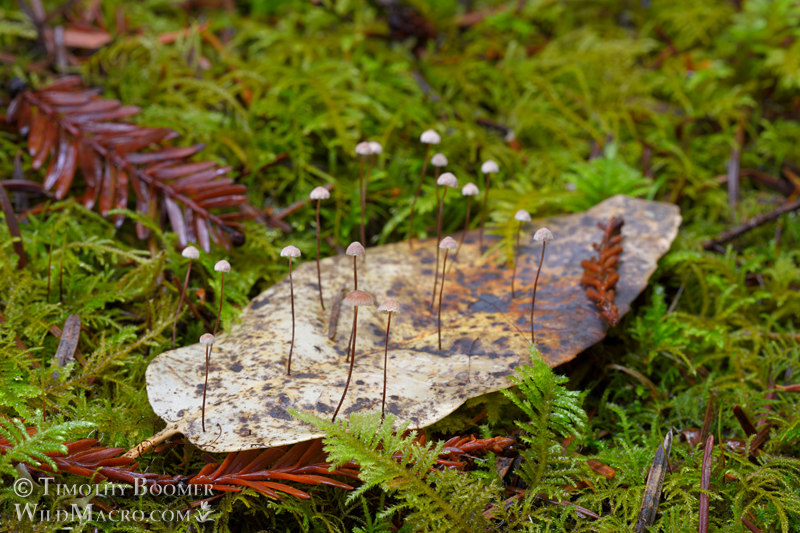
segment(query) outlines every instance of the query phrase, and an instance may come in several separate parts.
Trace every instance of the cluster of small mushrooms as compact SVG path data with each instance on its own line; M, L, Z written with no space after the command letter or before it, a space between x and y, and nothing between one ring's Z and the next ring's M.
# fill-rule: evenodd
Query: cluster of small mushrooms
M469 227L472 197L480 193L478 186L470 182L462 187L461 192L467 202L464 229L458 242L451 236L442 237L442 215L448 188L458 189L458 180L452 172L440 172L448 163L447 157L439 152L431 156L431 147L441 142L441 136L434 130L427 130L420 135L420 142L426 145L426 152L421 174L411 206L408 234L409 246L413 246L412 242L415 207L423 185L429 164L435 167L435 175L438 209L436 222L437 234L436 264L430 304L432 310L436 299L436 289L439 288L439 297L437 322L439 351L442 349L441 322L442 303L448 255L452 250L456 255ZM343 393L332 417L334 421L347 394L353 371L356 351L358 307L374 305L370 294L358 288L357 261L359 257L365 258L366 250L362 243L366 241L365 228L366 193L369 179L374 169L378 155L382 153L381 143L364 141L357 144L355 151L360 158L359 192L361 213L360 224L360 241L354 241L346 249L346 255L353 257L353 289L343 300L344 304L354 307L353 321L347 351L349 370ZM316 262L320 306L325 310L322 288L322 274L320 268L320 203L330 197L329 189L317 186L309 195L309 199L316 202ZM295 331L294 293L292 276L293 260L301 256L301 251L292 244L282 249L280 256L289 258L289 270L292 329L287 365L287 375L291 375L291 365L294 348ZM388 313L384 355L384 382L381 409L383 417L385 408L389 336L392 314L400 312L400 304L394 300L386 300L379 305L378 311ZM532 291L531 314L531 342L534 343L534 310L536 290L544 256L546 242L553 240L553 235L545 226L534 232L533 240L542 243L541 255ZM480 222L479 248L483 253L483 234L486 217L490 175L499 172L499 165L494 160L487 160L480 166L485 178L483 205ZM219 312L213 333L204 333L199 341L206 346L206 374L203 392L202 423L205 432L204 415L209 359L219 321ZM513 298L515 291L516 265L522 226L532 219L526 210L519 210L514 217L518 222L514 266L511 289ZM189 259L185 282L176 312L176 320L183 302L193 259L197 259L200 255L195 247L190 246L183 250L183 256ZM222 260L215 265L215 270L221 272L224 288L224 274L230 270L229 262ZM440 250L444 250L440 284L439 269ZM223 297L220 293L220 311ZM173 327L173 346L175 335L175 327Z

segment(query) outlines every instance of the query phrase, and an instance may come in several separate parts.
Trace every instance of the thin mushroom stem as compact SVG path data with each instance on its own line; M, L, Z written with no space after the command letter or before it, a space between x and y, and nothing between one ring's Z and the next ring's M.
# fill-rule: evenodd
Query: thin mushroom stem
M490 174L486 172L485 177L485 186L483 207L481 217L481 222L479 236L479 250L482 254L483 250L483 241L485 221L487 213L488 201L489 190L490 184Z
M362 243L366 243L365 234L365 184L364 175L365 157L367 156L361 155L360 172L359 184L360 198L361 216L360 227L360 239Z
M420 180L419 182L412 202L409 220L409 228L408 233L409 247L413 247L412 244L413 225L415 210L415 206L419 197L429 161L430 150L431 146L429 143L427 146L425 159Z
M515 298L515 279L516 275L519 252L520 244L520 235L521 231L522 221L518 221L518 226L516 234L516 245L514 257L514 263L512 275L512 280L511 284L512 290L512 299Z
M534 334L534 310L536 294L539 276L541 271L546 245L546 241L542 241L542 250L537 272L535 279L532 293L531 314L531 341L533 345L535 343Z
M221 272L221 287L219 299L219 304L217 316L214 327L212 334L216 336L220 320L223 301L224 289L224 284L225 272Z
M292 265L292 259L290 256L289 260L290 272L289 270L290 288L291 311L292 317L292 334L290 347L290 351L287 363L287 375L291 375L291 362L292 358L295 335L295 315L293 293Z
M320 261L320 209L321 199L318 198L316 208L316 260L318 283L318 287L320 303L323 311L326 309L324 304L321 280Z
M392 315L392 311L389 311L387 325L386 337L385 342L384 365L384 374L383 385L382 404L381 415L383 420L385 417L385 404L387 384L388 351L389 333Z
M439 301L438 312L438 340L439 350L442 351L441 334L441 318L442 302L443 290L445 279L446 267L446 263L449 250L446 248L443 262L442 283L440 289Z
M191 271L192 263L192 259L189 259L189 262L184 282L182 286L178 305L175 314L173 326L172 337L172 347L174 350L176 343L176 334L178 317L180 313L187 289Z
M350 358L350 362L348 374L344 390L341 398L332 418L332 422L335 421L337 415L343 403L351 380L354 363L354 359L356 343L357 316L358 312L357 305L354 309L354 319L352 331L353 332L352 355Z
M435 301L436 289L438 282L438 268L440 252L440 249L438 245L441 240L441 229L443 206L448 187L444 186L443 189L444 189L441 197L437 219L436 260L436 264L434 269L435 275L433 290L431 296L430 309L432 310Z
M201 413L201 421L202 431L205 432L205 413L206 395L208 384L208 379L210 362L211 344L207 344L205 354L205 379L204 383L202 404Z
M471 196L467 196L467 206L465 223L463 231L459 243L459 248L453 256L457 255L457 254L464 242L465 237L468 230L470 219L471 200Z

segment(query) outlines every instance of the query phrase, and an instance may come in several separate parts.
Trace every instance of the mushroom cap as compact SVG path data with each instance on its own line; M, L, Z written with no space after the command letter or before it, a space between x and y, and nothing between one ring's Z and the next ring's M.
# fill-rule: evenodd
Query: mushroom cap
M481 170L484 174L495 173L499 172L499 167L497 163L493 160L487 160L481 165Z
M281 257L288 257L292 258L301 256L301 252L296 246L290 245L282 249L281 254L280 252Z
M470 196L479 194L479 190L477 186L473 183L469 181L462 189L462 195L466 196Z
M449 236L445 236L439 244L439 248L442 249L453 250L458 248L458 244L456 240Z
M204 333L199 339L199 343L209 345L214 343L215 341L215 337L213 334L209 333Z
M364 156L372 154L372 148L369 142L364 141L357 144L355 148L356 154Z
M378 307L378 311L385 312L395 312L395 313L400 311L400 307L399 303L394 300L386 300Z
M420 142L427 144L438 144L441 142L441 138L439 134L435 131L430 129L423 132L420 137Z
M363 291L359 290L354 290L347 295L344 299L343 302L348 305L353 307L362 306L372 305L373 300L371 295Z
M215 264L214 269L215 271L227 273L230 272L231 267L229 262L226 260L220 260Z
M330 198L330 193L325 187L319 186L313 189L308 197L312 200L321 200Z
M517 221L524 222L530 222L531 220L531 216L526 210L522 209L520 210L519 210L515 213L514 217Z
M196 247L192 246L188 246L183 249L182 254L183 257L191 259L198 259L199 257L199 252Z
M457 179L454 174L448 172L444 172L437 180L437 185L444 186L448 186L452 188L458 188L458 183Z
M555 239L552 233L547 227L542 227L537 230L533 236L533 240L538 242L542 241L546 242Z
M345 253L350 256L361 256L365 254L365 249L361 243L357 241L354 241L348 246Z
M448 163L448 159L443 153L437 153L432 156L431 164L436 167L445 167Z
M373 141L368 142L372 154L381 154L383 150L382 146L379 142Z

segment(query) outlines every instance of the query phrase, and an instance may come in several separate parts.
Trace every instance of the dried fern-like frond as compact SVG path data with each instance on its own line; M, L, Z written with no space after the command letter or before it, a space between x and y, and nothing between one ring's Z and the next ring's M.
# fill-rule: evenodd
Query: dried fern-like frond
M202 145L187 147L164 147L159 144L178 135L169 128L151 128L121 121L141 111L138 107L124 105L118 101L100 97L95 90L85 88L78 77L65 77L38 91L23 91L10 103L6 119L28 138L28 149L34 169L46 168L43 187L58 199L65 198L73 188L76 172L79 167L85 182L85 192L79 200L88 210L96 207L104 217L113 209L127 208L132 194L137 212L158 220L166 215L182 246L195 241L208 251L212 240L225 246L242 239L240 220L246 217L240 208L246 201L246 188L226 176L231 167L221 167L211 161L191 162L190 158L202 149ZM147 239L149 229L137 222L136 231L138 238ZM124 222L124 216L116 214L114 220L118 227Z

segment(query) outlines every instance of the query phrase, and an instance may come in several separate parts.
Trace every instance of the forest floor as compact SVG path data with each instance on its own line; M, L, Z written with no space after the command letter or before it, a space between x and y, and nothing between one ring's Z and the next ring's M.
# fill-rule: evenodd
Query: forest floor
M2 222L0 226L0 530L381 531L800 531L800 222L800 4L789 0L674 2L441 0L200 1L0 1L0 155ZM58 484L80 487L98 467L131 467L117 457L165 427L149 403L144 373L154 357L172 348L174 310L184 301L175 330L177 346L193 345L222 312L219 330L229 330L250 300L289 274L281 250L291 242L312 259L317 237L311 189L331 185L331 198L320 206L322 257L339 254L360 232L359 141L377 141L382 147L367 188L365 244L369 247L406 240L414 190L427 156L419 136L428 128L439 132L449 172L482 185L481 163L490 159L499 163L488 200L487 231L513 250L518 209L536 218L583 211L617 194L676 204L683 219L677 237L631 309L604 339L552 373L532 350L531 366L514 378L520 386L475 398L425 432L425 442L393 433L374 416L353 416L348 425L315 421L325 432L328 457L351 477L324 474L336 483L311 485L282 478L278 487L233 481L208 500L194 494L165 498L50 493L39 477L59 457ZM178 435L141 457L133 471L187 479L232 456L205 453ZM436 204L433 181L428 179L416 207L415 236L435 237ZM162 159L210 163L182 169L194 182L144 181ZM462 230L465 204L449 197L443 218L444 235ZM183 298L187 241L201 248ZM449 456L441 448L453 436L487 438L473 449L451 440ZM231 265L220 307L221 283L213 265L225 258ZM97 513L88 521L67 512L89 506ZM91 130L91 124L126 122L137 126ZM129 480L121 468L105 476L122 484ZM47 514L20 515L20 506L30 505ZM80 451L96 443L98 456L80 456ZM167 508L187 513L159 521ZM20 480L31 480L30 492L20 494ZM160 156L125 158L127 154L160 152ZM476 200L471 228L480 224ZM667 442L668 461L656 457ZM172 149L203 144L191 153Z

